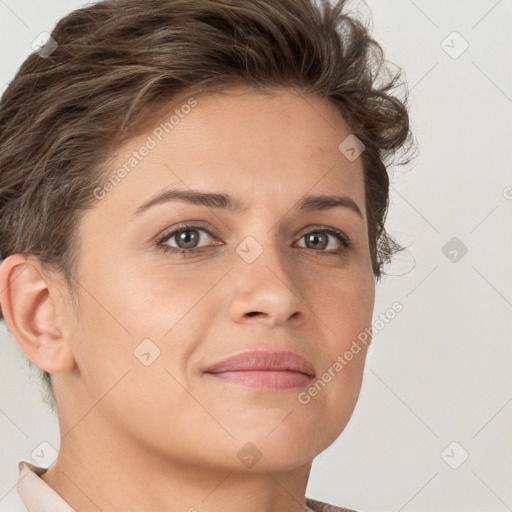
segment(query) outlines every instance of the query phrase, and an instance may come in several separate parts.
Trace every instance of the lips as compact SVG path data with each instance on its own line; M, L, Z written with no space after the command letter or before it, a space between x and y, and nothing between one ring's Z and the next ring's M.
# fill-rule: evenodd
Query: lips
M214 364L206 369L204 373L213 373L259 371L271 371L275 372L284 371L297 372L311 377L315 377L315 371L313 365L307 360L295 353L288 351L279 351L273 352L266 350L254 350L234 355Z

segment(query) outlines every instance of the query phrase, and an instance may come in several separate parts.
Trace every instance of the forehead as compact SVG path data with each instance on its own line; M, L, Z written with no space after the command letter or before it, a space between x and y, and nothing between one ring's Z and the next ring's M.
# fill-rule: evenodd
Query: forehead
M114 178L105 199L111 206L117 203L117 211L122 212L128 217L135 207L165 188L199 189L224 192L244 199L245 204L258 200L271 201L293 199L297 200L310 191L323 194L341 192L352 196L364 211L364 190L361 157L351 161L339 150L339 146L351 133L347 124L333 104L323 99L282 90L269 95L250 90L238 88L219 93L210 93L191 98L184 97L148 124L142 133L133 138L121 147L109 164L109 176Z

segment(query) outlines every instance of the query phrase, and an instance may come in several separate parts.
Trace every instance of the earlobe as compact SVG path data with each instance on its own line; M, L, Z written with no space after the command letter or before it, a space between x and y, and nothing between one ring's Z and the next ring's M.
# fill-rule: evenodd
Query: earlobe
M65 311L57 307L60 296L57 292L57 288L45 274L38 259L33 257L27 257L20 254L15 254L6 258L0 267L0 301L5 321L11 333L27 356L42 370L52 373L57 373L71 370L77 366L67 337L66 320L65 315L59 315L59 309Z

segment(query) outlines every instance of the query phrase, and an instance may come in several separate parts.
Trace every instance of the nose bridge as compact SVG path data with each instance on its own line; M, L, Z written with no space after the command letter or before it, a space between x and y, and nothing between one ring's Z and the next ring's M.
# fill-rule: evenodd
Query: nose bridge
M240 233L243 238L236 247L236 252L243 262L249 266L249 277L251 273L250 268L257 272L259 278L272 277L281 281L281 287L285 285L295 290L297 277L293 264L290 258L292 249L284 245L289 243L287 234L283 236L280 227L290 211L290 206L284 199L282 194L276 194L276 188L275 183L271 190L262 183L260 187L256 187L251 196L252 211L249 212L245 222L246 229L243 229Z
M240 279L236 282L237 291L247 297L252 297L244 306L247 311L251 310L276 314L280 311L282 315L290 315L303 308L300 286L296 272L279 235L269 216L265 221L259 217L258 222L252 223L247 235L236 247L237 259L235 272L240 274Z
M243 262L249 266L249 274L251 267L261 278L261 272L265 272L276 275L287 284L292 284L293 276L287 258L286 251L278 231L277 222L271 215L261 215L256 218L256 221L250 223L249 227L243 239L236 248L236 252Z

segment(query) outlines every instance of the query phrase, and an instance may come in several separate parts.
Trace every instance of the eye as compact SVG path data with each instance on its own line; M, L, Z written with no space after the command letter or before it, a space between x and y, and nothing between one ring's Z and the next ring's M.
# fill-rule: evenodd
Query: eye
M202 226L192 225L183 225L160 238L156 245L166 252L170 252L184 254L199 252L200 248L197 247L199 243L205 237L200 235L201 232L206 234L207 237L212 237L211 233ZM167 243L163 243L169 240L174 240L178 247L171 246Z
M342 253L350 248L351 248L351 242L348 237L338 230L331 228L320 228L310 231L301 237L301 240L306 239L306 248L312 249L317 252L325 252L328 254L337 254ZM330 251L324 250L329 247L329 238L331 238L334 237L341 245L341 249Z
M159 238L156 245L166 253L170 252L186 257L186 255L199 252L203 249L208 249L216 245L223 245L222 242L201 247L199 243L204 240L203 232L207 237L214 238L208 229L198 225L190 225L186 224L180 226L172 231ZM311 249L315 252L327 255L338 255L350 249L352 245L350 239L342 232L332 228L319 228L302 235L301 240L306 239L306 246L301 248ZM330 242L329 238L333 238L339 242L341 248L328 251L325 249L329 248ZM174 241L177 246L169 245L169 240Z

